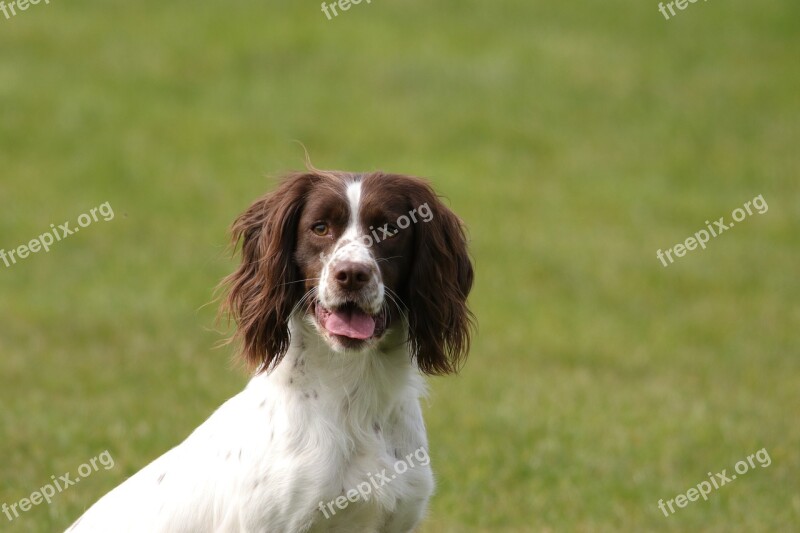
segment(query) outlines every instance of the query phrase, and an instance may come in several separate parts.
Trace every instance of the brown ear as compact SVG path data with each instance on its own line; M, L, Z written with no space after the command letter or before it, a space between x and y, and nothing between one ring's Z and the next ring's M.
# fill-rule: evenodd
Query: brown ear
M425 216L429 221L420 220L414 225L415 237L415 249L407 293L410 346L419 368L427 374L444 374L457 372L469 349L473 317L467 306L467 297L473 284L473 268L468 253L465 233L461 220L443 204L429 185L421 180L413 179L412 205L418 210L426 205L433 217Z
M284 179L277 189L254 202L247 210L236 219L231 228L234 248L241 242L242 262L236 271L223 280L228 292L222 308L238 325L234 340L240 341L242 354L250 367L264 372L279 362L289 347L290 335L288 322L294 306L301 299L303 290L298 269L293 259L298 218L303 206L303 199L312 184L313 176L306 174L293 174Z

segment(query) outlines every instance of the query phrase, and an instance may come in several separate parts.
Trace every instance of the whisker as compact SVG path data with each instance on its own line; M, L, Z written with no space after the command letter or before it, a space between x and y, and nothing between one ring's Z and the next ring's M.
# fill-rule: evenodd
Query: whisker
M402 303L396 293L387 287L385 287L387 299L390 302L396 307L399 313L406 323L410 322L409 321L408 316L401 306L401 302Z
M311 296L315 295L317 288L315 287L310 288L293 307L290 313L292 317Z
M307 281L319 280L321 278L310 278L306 279L288 282L278 285L279 286L283 286L291 284L304 282Z
M388 294L394 298L396 304L401 304L403 308L408 309L404 304L402 304L402 300L397 293L390 288L388 287L384 287Z

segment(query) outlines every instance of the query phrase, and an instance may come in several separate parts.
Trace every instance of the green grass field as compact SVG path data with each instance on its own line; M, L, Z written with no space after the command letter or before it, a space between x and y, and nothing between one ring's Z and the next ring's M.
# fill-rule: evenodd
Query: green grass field
M229 222L284 171L303 167L303 142L317 168L399 171L428 177L469 225L477 276L471 303L480 324L470 357L460 376L433 379L425 409L438 488L422 533L487 531L788 531L800 529L800 69L800 4L786 0L696 2L666 21L654 2L390 1L363 2L328 22L316 2L189 2L52 0L0 21L0 248L9 250L107 201L116 214L10 267L0 265L0 504L16 502L107 449L116 463L10 522L0 513L0 531L61 531L97 498L175 444L247 382L214 322L213 286L235 266L226 248ZM664 268L655 251L670 248L759 194L768 202L768 212L754 215ZM666 518L657 507L658 499L670 499L764 447L772 460Z

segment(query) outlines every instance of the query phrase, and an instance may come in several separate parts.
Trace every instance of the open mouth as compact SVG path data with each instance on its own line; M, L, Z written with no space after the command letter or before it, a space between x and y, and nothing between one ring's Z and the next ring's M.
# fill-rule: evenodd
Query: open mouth
M324 307L316 301L313 305L316 319L320 326L329 334L341 341L348 346L358 345L367 340L380 337L386 331L387 321L386 311L382 311L375 315L369 314L354 302L350 302L330 309Z

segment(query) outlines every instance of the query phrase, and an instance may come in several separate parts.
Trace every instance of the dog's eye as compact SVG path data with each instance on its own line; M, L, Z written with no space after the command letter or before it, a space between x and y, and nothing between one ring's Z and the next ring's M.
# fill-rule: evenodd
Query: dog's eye
M319 236L324 236L328 235L329 231L329 227L326 223L322 222L317 222L310 228L314 233Z
M397 227L392 224L387 224L386 227L387 230L389 235L385 238L392 238L395 236L399 233L399 229Z

